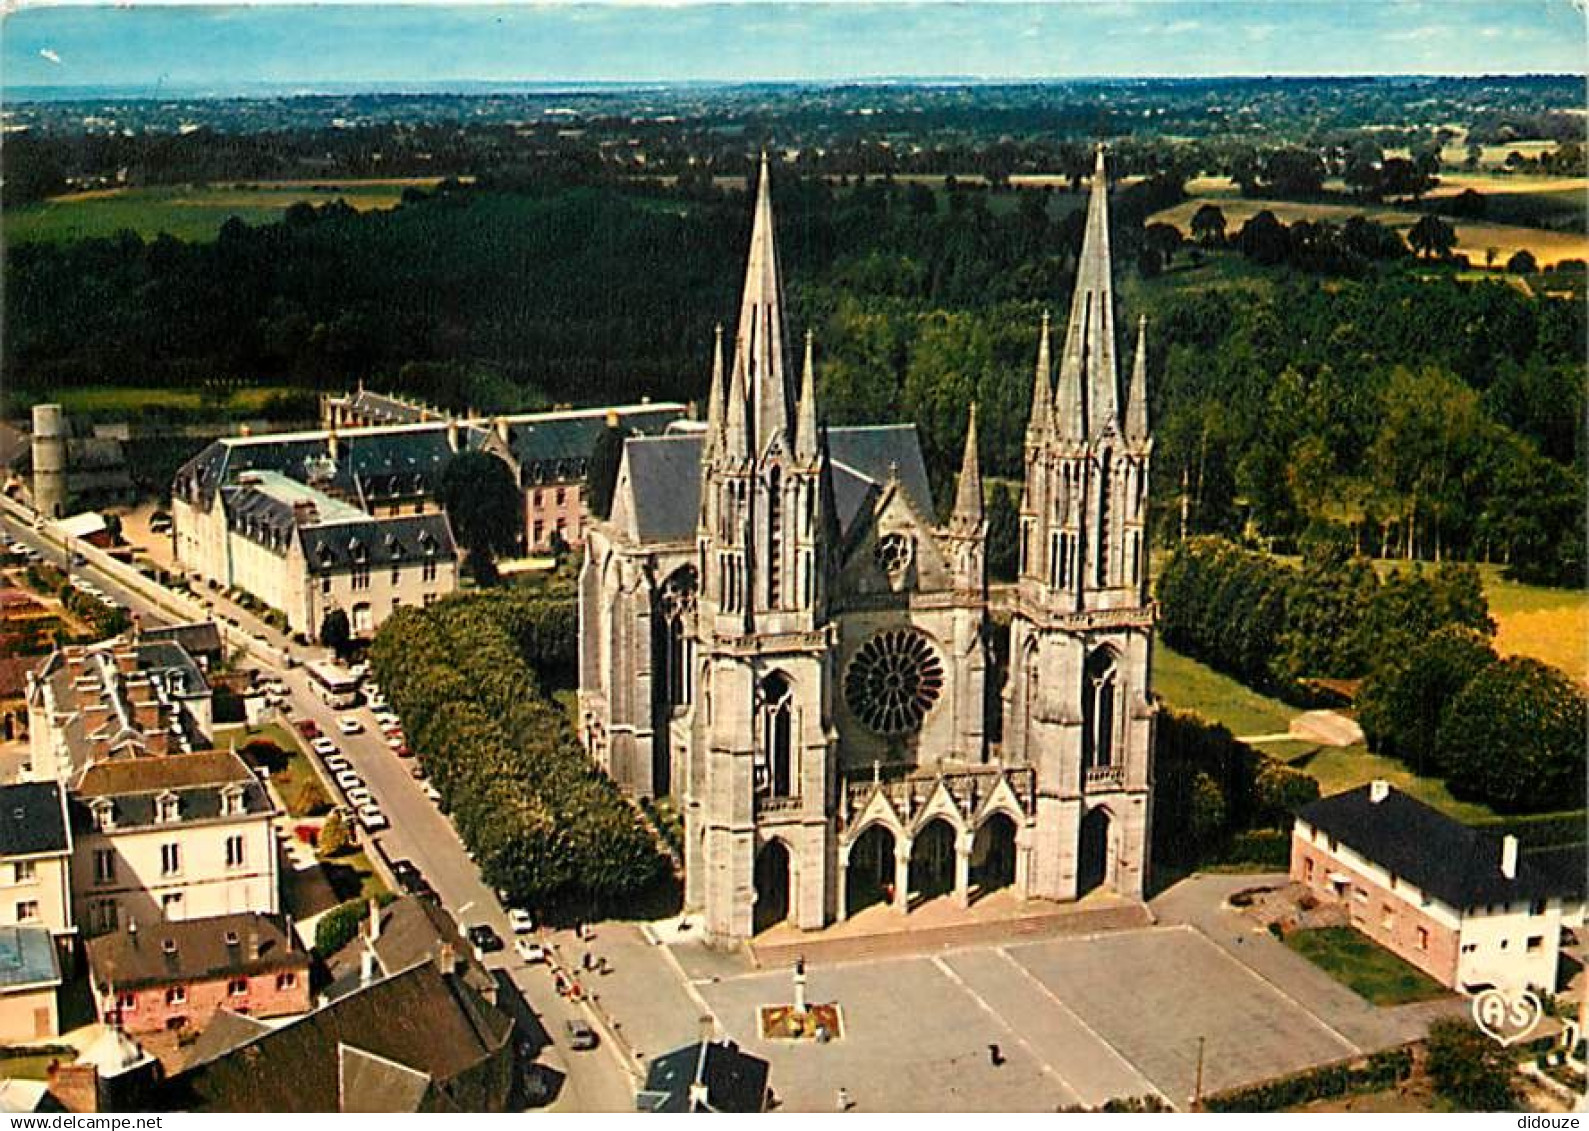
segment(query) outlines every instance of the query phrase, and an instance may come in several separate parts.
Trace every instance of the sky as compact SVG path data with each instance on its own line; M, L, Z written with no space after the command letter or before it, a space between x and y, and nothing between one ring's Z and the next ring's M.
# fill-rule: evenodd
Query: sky
M1046 3L766 3L614 2L610 3L408 4L189 6L144 3L35 5L24 4L0 24L0 68L6 87L81 86L129 88L132 93L242 90L255 85L387 88L455 83L726 81L963 76L1006 78L1256 75L1586 73L1584 0L1052 0Z

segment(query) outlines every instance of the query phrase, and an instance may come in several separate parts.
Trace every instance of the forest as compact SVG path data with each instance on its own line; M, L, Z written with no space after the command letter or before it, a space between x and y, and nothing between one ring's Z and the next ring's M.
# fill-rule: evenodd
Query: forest
M1117 187L1112 202L1123 325L1146 313L1155 450L1153 495L1161 534L1224 533L1284 552L1310 531L1341 531L1362 551L1395 557L1505 561L1523 578L1558 582L1582 575L1585 324L1574 302L1467 275L1437 257L1415 257L1392 229L1254 218L1233 233L1184 232L1144 218L1181 198L1181 183L1168 173ZM348 387L358 380L456 407L498 410L652 397L701 400L714 322L732 320L749 205L741 190L708 183L585 183L578 168L519 169L407 193L396 210L360 213L338 203L294 205L278 224L227 223L210 244L133 237L13 246L5 264L5 366L12 389L26 394L86 385ZM1064 186L998 189L983 182L803 178L786 169L774 182L792 334L815 329L823 412L832 423L916 421L939 497L947 499L971 399L982 407L984 468L994 477L1017 477L1042 309L1063 324L1085 196Z

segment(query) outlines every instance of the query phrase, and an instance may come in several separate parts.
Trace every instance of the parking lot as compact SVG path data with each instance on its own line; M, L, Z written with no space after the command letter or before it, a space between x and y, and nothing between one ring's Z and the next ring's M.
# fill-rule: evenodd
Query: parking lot
M1190 927L1174 926L853 963L811 970L810 1000L840 1003L846 1036L827 1045L758 1040L754 1018L757 1006L791 1000L788 972L759 972L695 984L731 1036L772 1063L772 1085L786 1110L833 1110L841 1086L859 1110L1049 1110L1077 1104L1098 1106L1114 1097L1156 1095L1184 1109L1195 1091L1201 1042L1204 1092L1213 1092L1356 1054L1357 1047L1290 996Z

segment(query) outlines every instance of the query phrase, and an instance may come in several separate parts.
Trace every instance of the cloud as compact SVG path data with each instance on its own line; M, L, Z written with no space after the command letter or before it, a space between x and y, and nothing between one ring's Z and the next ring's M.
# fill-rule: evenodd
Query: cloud
M63 61L60 55L55 51L49 48L41 48L38 53L43 58L52 64L58 66L63 65Z

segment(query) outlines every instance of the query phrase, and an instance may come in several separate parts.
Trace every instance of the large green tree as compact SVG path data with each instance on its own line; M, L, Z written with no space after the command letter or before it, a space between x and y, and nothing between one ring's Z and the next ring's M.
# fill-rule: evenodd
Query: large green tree
M1589 703L1580 687L1559 670L1531 658L1511 657L1495 662L1469 680L1444 713L1437 735L1441 761L1447 770L1447 784L1455 796L1480 800L1504 812L1560 810L1583 806L1585 797L1584 752L1589 743L1586 719Z
M488 453L477 451L461 451L450 458L442 471L439 498L451 524L456 539L472 555L490 556L513 551L523 531L521 496L511 470L502 460Z
M1436 1091L1461 1111L1510 1111L1518 1105L1519 1097L1513 1058L1504 1047L1465 1020L1441 1017L1430 1026L1427 1050L1427 1070Z
M1439 756L1438 734L1443 714L1469 682L1498 658L1486 637L1471 628L1455 624L1439 629L1408 654L1393 655L1365 681L1357 700L1360 720L1373 748L1399 757L1418 773L1445 771Z

